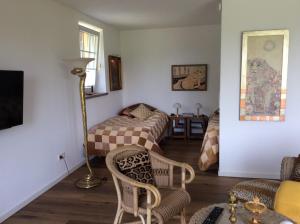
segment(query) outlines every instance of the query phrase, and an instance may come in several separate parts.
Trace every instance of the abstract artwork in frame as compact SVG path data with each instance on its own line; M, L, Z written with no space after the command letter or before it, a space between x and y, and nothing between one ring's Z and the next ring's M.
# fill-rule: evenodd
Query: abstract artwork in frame
M112 91L121 90L122 88L121 68L121 58L117 56L110 56L112 55L108 56L109 68L110 89Z
M194 64L192 65L172 65L171 71L172 73L172 90L175 91L206 91L207 89L207 64Z
M269 31L259 31L243 32L242 45L241 85L240 96L240 120L245 121L285 121L287 74L288 55L289 39L289 30L271 30Z

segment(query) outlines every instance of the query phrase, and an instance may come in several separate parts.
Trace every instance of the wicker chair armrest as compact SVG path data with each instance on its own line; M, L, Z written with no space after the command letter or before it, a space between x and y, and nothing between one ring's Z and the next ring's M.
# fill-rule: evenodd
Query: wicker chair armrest
M182 184L188 184L192 182L195 177L195 173L194 170L189 164L176 161L170 159L162 156L159 154L151 151L150 154L152 156L156 159L160 161L162 163L166 164L170 167L180 167L182 170ZM189 173L189 177L187 180L185 177L185 173L186 169ZM168 174L171 175L173 174Z
M186 185L187 184L191 183L194 179L195 178L195 174L194 170L190 165L186 163L182 163L182 166L181 167L185 169L189 172L190 176L189 179L185 180Z
M154 195L154 202L147 206L152 209L159 206L161 201L161 195L157 188L154 185L142 183L132 179L123 174L117 170L114 170L112 174L117 179L127 184L134 189L134 188L138 189L139 188L145 189L147 191L147 195L149 191L150 193L150 194ZM134 199L134 200L138 201L138 197L137 193Z
M296 159L296 157L284 157L281 164L281 171L280 175L281 177L281 181L288 180L290 179L293 171L294 166Z

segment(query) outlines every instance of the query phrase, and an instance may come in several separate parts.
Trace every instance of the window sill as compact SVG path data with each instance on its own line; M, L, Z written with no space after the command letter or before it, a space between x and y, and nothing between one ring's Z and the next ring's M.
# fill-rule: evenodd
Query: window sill
M106 93L93 93L85 94L85 98L87 99L91 99L92 98L104 96L108 95L107 91Z

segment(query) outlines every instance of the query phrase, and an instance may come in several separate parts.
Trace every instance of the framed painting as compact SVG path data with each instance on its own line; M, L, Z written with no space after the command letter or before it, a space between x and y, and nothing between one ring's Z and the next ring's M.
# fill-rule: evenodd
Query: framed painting
M260 31L244 32L242 39L242 52L241 75L240 104L240 120L257 121L285 121L287 74L288 57L289 37L289 30L271 30L269 31Z
M171 71L172 75L172 90L175 91L206 91L207 89L207 64L194 64L192 65L172 65Z
M122 88L121 68L121 58L116 56L110 56L112 55L108 56L109 68L110 89L112 91L121 90Z

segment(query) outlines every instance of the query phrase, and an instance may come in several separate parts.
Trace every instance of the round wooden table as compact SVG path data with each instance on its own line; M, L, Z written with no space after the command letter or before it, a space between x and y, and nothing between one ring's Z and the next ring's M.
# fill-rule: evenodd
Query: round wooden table
M220 204L214 204L207 207L201 209L194 214L191 218L189 222L189 224L202 224L202 223L213 209L215 207L220 207L224 208L223 212L222 213L219 217L216 223L217 224L231 224L229 220L230 213L229 212L228 206L225 202ZM268 209L268 210L261 215L260 218L263 224L278 224L283 221L285 220L289 220L290 221L289 219L279 214L274 211ZM243 204L238 204L236 213L237 219L238 220L236 224L248 224L252 217L252 214L243 207Z

